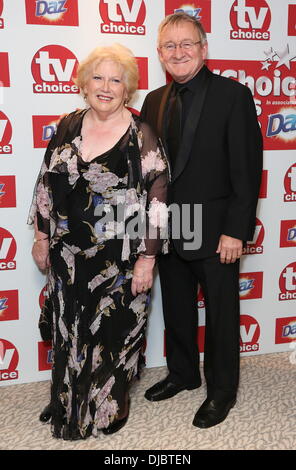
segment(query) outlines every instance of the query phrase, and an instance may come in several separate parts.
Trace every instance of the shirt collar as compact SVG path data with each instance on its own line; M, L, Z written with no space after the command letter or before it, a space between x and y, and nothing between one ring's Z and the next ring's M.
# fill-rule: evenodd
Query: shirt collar
M193 78L187 82L182 84L177 82L174 82L175 87L176 91L179 91L181 89L186 87L189 90L194 94L197 89L199 84L206 69L206 67L204 64L203 66Z

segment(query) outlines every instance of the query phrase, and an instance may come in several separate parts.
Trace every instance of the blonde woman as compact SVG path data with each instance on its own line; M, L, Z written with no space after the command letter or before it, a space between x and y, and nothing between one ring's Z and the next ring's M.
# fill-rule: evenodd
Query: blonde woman
M36 229L32 253L39 268L48 272L48 297L41 316L40 327L49 327L54 353L50 403L40 415L40 421L50 421L54 438L79 439L97 435L100 429L107 435L116 432L126 424L129 412L129 386L134 376L138 374L141 363L141 349L143 345L155 256L166 249L161 234L166 224L167 163L158 140L150 128L129 111L126 105L136 90L138 81L138 70L136 61L130 50L120 45L96 48L79 67L76 81L87 103L86 109L73 112L62 119L47 149L36 185L29 219ZM135 229L144 221L145 230Z

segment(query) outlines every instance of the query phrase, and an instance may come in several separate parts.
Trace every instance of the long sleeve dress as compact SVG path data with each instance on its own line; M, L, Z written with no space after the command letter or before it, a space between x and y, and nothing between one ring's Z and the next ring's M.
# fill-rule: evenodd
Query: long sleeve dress
M99 429L107 427L117 416L123 404L128 384L137 373L141 362L150 292L131 295L131 285L134 265L139 253L154 254L166 251L166 234L167 218L166 197L168 177L167 161L161 149L161 145L147 124L141 123L136 116L132 115L130 127L112 149L88 162L83 161L80 150L82 142L81 131L83 118L87 110L73 112L62 120L47 149L35 188L29 218L29 224L37 220L38 229L49 236L49 253L51 266L48 272L48 296L43 309L44 321L51 317L50 325L53 347L53 363L51 385L52 432L54 437L66 439L79 439L97 435Z

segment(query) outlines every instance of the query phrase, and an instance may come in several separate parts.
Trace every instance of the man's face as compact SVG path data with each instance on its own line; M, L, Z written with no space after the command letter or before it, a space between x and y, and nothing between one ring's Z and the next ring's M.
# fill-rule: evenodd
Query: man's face
M185 21L175 25L169 25L165 27L159 38L160 42L158 49L159 59L176 82L181 83L185 83L194 77L204 64L204 61L207 55L207 44L202 45L201 43L196 44L189 50L179 47L180 43L183 43L187 41L195 43L201 40L199 33L193 24ZM163 46L169 44L179 45L170 51Z

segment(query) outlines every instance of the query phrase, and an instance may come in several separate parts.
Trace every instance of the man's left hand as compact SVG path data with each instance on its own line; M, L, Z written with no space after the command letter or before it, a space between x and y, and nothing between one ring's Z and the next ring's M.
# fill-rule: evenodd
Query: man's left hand
M242 254L243 244L242 240L237 239L226 235L221 235L216 253L220 253L220 259L221 263L227 263L225 264L233 263L239 258L240 258Z

